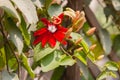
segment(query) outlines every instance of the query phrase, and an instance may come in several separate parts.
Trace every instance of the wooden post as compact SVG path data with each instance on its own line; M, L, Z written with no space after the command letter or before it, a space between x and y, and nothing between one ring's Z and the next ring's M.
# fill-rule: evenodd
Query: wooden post
M80 80L80 70L78 65L76 64L72 65L74 66L68 66L65 72L64 76L64 80ZM83 6L83 1L81 0L74 0L76 1L72 0L68 0L68 2L67 6L73 9L74 10L80 10L80 12L83 8L83 7L82 4ZM61 80L63 80L62 78Z
M79 68L77 64L75 64L72 66L67 67L65 74L65 80L80 80L80 72Z

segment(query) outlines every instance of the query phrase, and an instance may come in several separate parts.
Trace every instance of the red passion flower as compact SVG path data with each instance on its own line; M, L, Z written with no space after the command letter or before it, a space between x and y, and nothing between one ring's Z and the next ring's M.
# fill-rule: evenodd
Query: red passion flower
M66 31L67 33L67 28L64 28L64 27L60 25L62 21L64 14L63 13L58 16L55 16L53 17L51 22L45 18L43 18L40 20L44 23L45 27L38 30L34 32L34 35L35 39L33 43L35 45L41 42L42 46L43 48L47 42L48 43L49 43L50 46L53 47L56 45L56 41L58 41L62 43L62 44L66 44L66 41L64 40L65 36Z

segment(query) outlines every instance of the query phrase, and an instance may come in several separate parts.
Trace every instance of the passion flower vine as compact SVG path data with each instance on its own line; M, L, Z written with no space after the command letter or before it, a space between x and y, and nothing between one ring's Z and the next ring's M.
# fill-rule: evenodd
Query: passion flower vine
M41 21L44 23L45 27L38 30L34 32L34 35L35 39L33 43L35 45L41 42L43 48L47 43L52 47L55 47L57 41L58 41L63 44L64 44L68 43L65 41L65 35L68 29L62 26L61 25L62 19L63 21L64 14L63 13L58 16L54 16L52 19L52 21L47 20L46 18L42 18Z

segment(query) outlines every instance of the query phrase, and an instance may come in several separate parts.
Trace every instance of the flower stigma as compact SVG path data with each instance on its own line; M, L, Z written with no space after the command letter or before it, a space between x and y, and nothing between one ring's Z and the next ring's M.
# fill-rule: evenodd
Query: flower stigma
M48 30L52 33L53 33L58 29L53 25L49 25L48 28Z

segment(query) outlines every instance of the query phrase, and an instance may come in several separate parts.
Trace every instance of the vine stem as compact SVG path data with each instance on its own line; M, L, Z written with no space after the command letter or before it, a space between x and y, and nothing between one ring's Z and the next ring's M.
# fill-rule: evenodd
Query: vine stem
M7 43L11 51L15 57L18 65L18 76L20 79L20 72L21 74L20 69L20 60L19 59L12 48L7 38L6 37L5 33L4 32L3 26L1 20L2 20L1 18L0 23L1 29L0 30L6 43ZM7 69L9 72L8 64L7 62ZM7 52L6 55L6 59L8 62L7 57Z
M66 52L62 46L60 46L60 49L66 54L71 57L72 57L67 51Z

